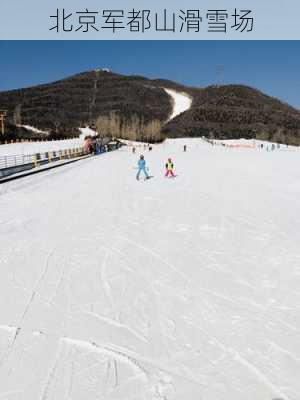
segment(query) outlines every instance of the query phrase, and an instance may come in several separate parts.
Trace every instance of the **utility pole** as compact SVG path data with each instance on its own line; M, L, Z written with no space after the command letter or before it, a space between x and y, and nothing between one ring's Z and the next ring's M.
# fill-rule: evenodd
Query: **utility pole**
M217 86L225 85L224 84L225 70L225 66L223 65L217 65L216 70Z
M1 134L4 135L4 124L5 118L7 114L7 111L5 110L0 110L0 118L1 130Z

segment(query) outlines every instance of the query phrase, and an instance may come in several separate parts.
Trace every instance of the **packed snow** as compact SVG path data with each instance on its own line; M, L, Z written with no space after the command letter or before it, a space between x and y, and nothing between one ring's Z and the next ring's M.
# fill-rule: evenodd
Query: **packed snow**
M300 391L300 249L300 171L299 152L264 151L213 146L198 139L167 141L147 152L142 145L135 154L127 147L31 177L0 185L0 289L0 398L18 400L99 400L270 400L275 399L298 400ZM152 179L148 181L135 179L139 150L143 151ZM173 159L176 178L164 178L164 165L168 157Z
M181 93L177 91L170 89L165 89L167 88L163 89L171 96L173 103L173 110L171 115L168 120L170 120L174 118L180 114L186 111L190 108L192 104L192 100L191 97L184 93Z

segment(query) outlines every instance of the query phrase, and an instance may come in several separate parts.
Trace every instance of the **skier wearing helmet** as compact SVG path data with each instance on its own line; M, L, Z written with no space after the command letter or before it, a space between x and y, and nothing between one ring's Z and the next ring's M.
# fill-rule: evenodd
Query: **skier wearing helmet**
M146 179L149 179L149 176L146 170L146 163L143 155L141 155L139 160L138 163L138 171L136 177L137 180L139 180L140 174L142 171L144 174Z
M166 164L165 163L166 170L165 177L169 177L167 176L171 175L171 177L175 177L173 170L174 166L172 161L171 158L168 158L168 160Z

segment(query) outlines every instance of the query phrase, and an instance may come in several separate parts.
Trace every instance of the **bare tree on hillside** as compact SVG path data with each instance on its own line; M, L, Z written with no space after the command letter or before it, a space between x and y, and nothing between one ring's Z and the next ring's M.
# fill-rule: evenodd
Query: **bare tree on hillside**
M103 139L107 137L119 137L121 132L121 119L119 115L116 113L112 112L108 115L99 116L96 121L96 130L99 136Z
M162 125L160 121L156 119L151 121L146 125L144 127L143 132L144 130L144 135L147 139L147 141L160 141L162 138L161 133L162 129Z
M150 123L145 124L143 118L135 114L131 115L130 118L123 118L118 114L113 112L108 115L104 116L98 116L96 123L96 128L97 132L101 138L108 137L118 137L134 141L140 140L141 141L157 141L161 140L161 132L162 126L160 121L156 119L149 122Z
M15 107L13 115L13 121L15 125L20 125L22 124L21 111L22 106L23 105L19 104Z

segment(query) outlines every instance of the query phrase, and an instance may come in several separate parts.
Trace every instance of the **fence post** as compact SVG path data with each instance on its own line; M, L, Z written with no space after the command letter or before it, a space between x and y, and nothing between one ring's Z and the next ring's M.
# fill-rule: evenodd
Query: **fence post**
M37 166L38 168L38 160L37 155L36 153L33 157L33 161L35 169Z

